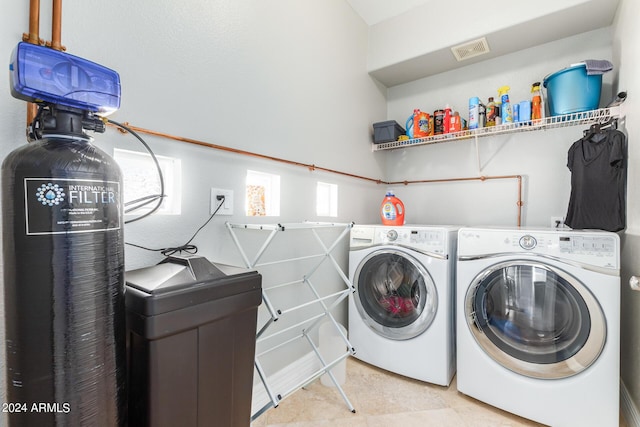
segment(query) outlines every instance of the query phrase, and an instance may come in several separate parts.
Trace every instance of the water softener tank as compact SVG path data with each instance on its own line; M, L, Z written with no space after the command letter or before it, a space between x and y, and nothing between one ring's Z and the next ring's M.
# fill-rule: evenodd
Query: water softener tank
M70 108L51 106L49 114L43 121L45 125L42 139L24 145L8 155L2 165L3 248L6 337L7 401L10 426L117 426L126 424L126 371L124 292L124 255L121 171L113 159L92 144L90 138L82 132L84 112Z

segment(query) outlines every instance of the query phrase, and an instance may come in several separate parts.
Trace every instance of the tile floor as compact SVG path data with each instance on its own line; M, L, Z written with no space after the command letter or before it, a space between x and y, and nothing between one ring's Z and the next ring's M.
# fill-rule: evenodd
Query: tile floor
M333 388L323 386L319 380L285 398L278 407L269 409L252 423L251 427L387 427L391 426L414 427L491 427L542 426L542 425L481 403L458 392L456 386L455 378L449 387L438 386L411 379L376 368L352 357L347 360L347 376L343 388L356 410L355 414L350 412L338 392ZM620 427L628 426L621 416Z

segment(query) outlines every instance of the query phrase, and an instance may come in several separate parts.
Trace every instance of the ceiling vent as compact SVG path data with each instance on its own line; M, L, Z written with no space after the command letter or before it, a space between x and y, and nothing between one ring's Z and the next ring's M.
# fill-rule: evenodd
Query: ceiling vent
M485 37L480 38L457 46L452 47L451 50L458 62L465 60L481 55L485 54L490 52L489 46Z

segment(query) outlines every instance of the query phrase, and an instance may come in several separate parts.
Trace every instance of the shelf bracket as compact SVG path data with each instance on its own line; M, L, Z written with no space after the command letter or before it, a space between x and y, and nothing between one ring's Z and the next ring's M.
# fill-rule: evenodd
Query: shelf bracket
M480 155L478 137L478 133L475 133L474 139L475 143L476 157L477 162L478 176L482 176L482 170L481 166Z

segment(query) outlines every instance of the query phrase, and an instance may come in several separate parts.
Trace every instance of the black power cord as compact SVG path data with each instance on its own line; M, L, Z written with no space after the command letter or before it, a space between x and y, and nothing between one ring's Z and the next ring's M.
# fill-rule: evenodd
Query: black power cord
M164 197L166 197L164 190L165 190L164 181L160 165L155 155L147 143L132 129L127 126L109 119L108 122L123 129L131 134L139 140L149 153L153 160L157 169L160 183L160 194L154 194L142 197L125 203L125 206L135 205L131 208L125 209L125 213L129 213L141 208L155 201L156 205L148 212L125 222L125 224L131 223L142 219L149 216L155 212L160 208ZM154 249L131 243L125 242L126 245L153 252L159 252L164 256L169 256L178 253L184 252L190 254L196 254L199 248L191 243L197 235L213 218L221 208L225 200L225 196L221 195L217 198L220 202L213 213L210 216L196 231L186 243L180 246Z
M200 226L189 240L184 244L180 246L155 249L149 248L143 246L125 242L125 244L130 246L149 251L158 252L165 256L169 256L178 253L184 252L189 254L193 254L197 253L198 249L196 245L190 244L197 235L213 218L221 208L225 200L225 196L218 196L219 203L215 210L205 222Z
M125 209L124 213L130 213L135 211L156 201L156 205L149 211L139 216L124 222L126 224L138 221L151 215L159 209L163 201L166 196L163 176L160 165L155 155L149 146L137 133L127 126L109 119L108 122L125 130L138 139L143 145L149 153L156 166L159 178L160 186L160 193L146 196L125 203ZM127 210L126 207L133 205L135 205Z

